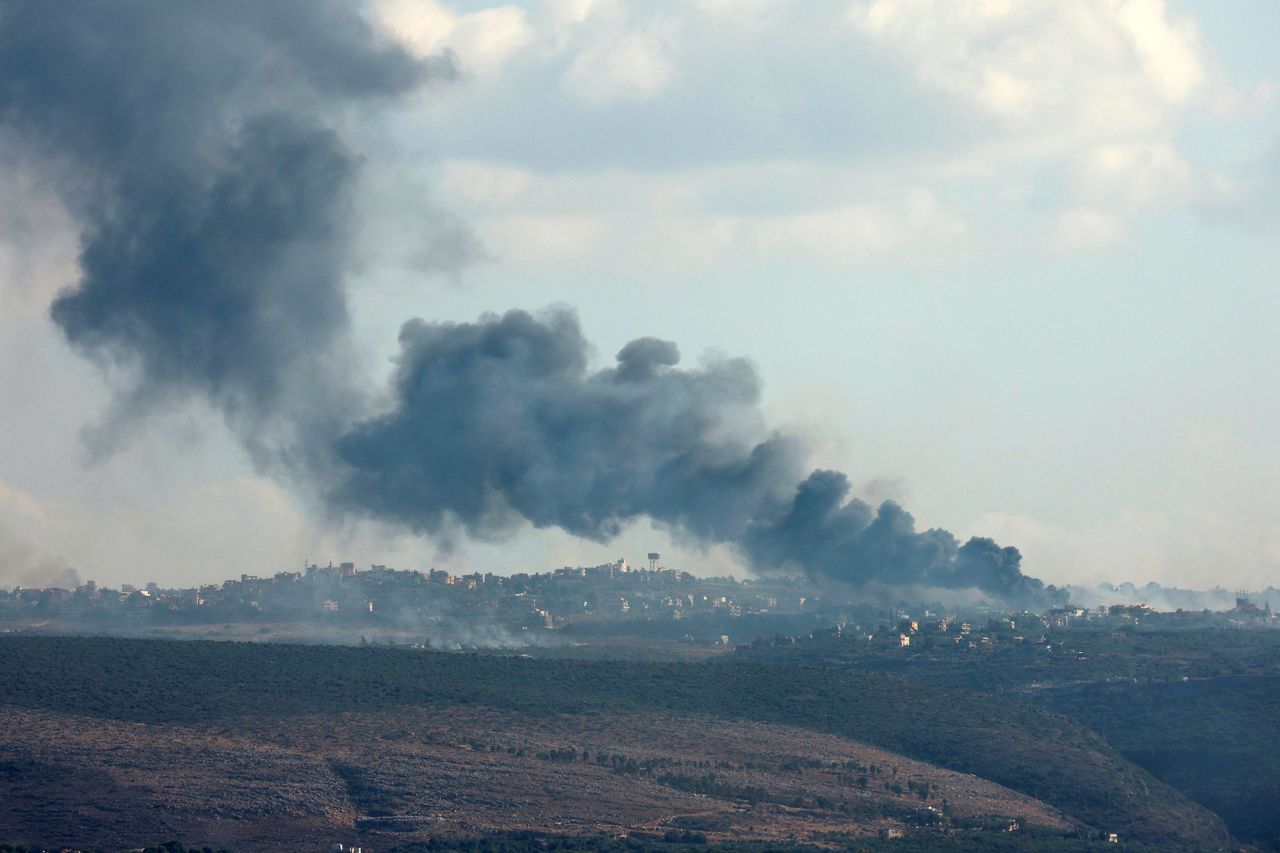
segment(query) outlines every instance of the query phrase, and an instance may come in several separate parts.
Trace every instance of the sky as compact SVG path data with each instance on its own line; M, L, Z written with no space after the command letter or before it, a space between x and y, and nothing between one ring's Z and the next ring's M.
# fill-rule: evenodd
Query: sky
M353 331L347 369L376 389L392 378L403 320L472 322L485 312L573 308L599 367L631 339L650 336L678 342L683 364L743 356L758 370L767 423L806 438L810 464L844 470L861 498L900 500L923 528L941 527L1019 547L1025 572L1055 584L1105 581L1261 588L1280 578L1280 109L1280 7L1270 2L860 0L806 3L711 0L673 4L567 0L515 4L382 0L361 9L381 37L455 70L376 106L346 110L335 121L344 146L359 155L350 250L343 272ZM50 304L81 277L82 230L75 207L30 156L0 150L0 585L60 582L69 570L104 583L190 584L296 568L305 560L508 573L664 553L664 562L701 574L745 573L740 556L723 545L701 546L639 518L606 543L524 524L494 532L419 531L328 511L308 484L268 472L215 402L188 396L124 421L104 451L98 440L128 382L127 370L76 350L51 317ZM343 394L305 400L317 422L353 404Z

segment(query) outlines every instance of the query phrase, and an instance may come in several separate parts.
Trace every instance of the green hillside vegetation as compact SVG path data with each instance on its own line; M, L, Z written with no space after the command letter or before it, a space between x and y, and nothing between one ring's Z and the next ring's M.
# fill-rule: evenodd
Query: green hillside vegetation
M1044 631L1035 626L1012 628L993 626L981 630L996 639L992 646L972 649L954 642L955 636L924 632L912 637L910 647L900 648L896 642L869 642L862 636L804 638L792 643L765 638L738 649L735 656L751 661L857 668L910 678L922 683L988 692L1017 691L1030 686L1125 680L1144 682L1246 675L1280 675L1280 631L1162 630L1133 626L1120 630L1090 627ZM1037 642L1043 634L1047 643Z
M738 651L738 657L757 662L802 664L888 673L924 684L953 686L1016 697L1068 714L1101 735L1127 758L1219 814L1236 837L1280 850L1280 691L1280 630L1168 629L1129 625L1122 630L1087 627L1046 632L1051 651L1034 642L1011 642L1014 630L997 631L997 642L991 648L971 649L958 646L945 637L920 636L905 650L850 637L823 637L791 643L765 640Z
M1119 683L1043 691L1041 701L1086 723L1137 764L1218 813L1237 836L1266 844L1280 851L1280 704L1280 677L1226 677L1150 684Z
M578 661L432 653L390 649L57 637L0 638L0 699L8 703L122 720L199 723L244 716L375 710L392 706L478 704L535 714L667 711L786 724L842 735L958 771L972 773L1039 798L1093 829L1165 845L1216 846L1230 841L1221 820L1132 764L1089 729L1061 715L1017 701L919 685L880 674L801 666Z

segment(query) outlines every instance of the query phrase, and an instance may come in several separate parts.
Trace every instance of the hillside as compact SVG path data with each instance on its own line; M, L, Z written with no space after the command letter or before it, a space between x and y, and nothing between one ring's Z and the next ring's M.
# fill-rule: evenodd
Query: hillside
M957 826L1003 826L1013 819L1062 835L1073 828L1056 810L1000 786L837 737L785 726L658 714L558 715L535 719L517 712L457 706L446 709L399 709L377 713L314 714L197 726L106 721L46 711L0 709L0 736L6 771L0 784L0 827L60 843L126 845L146 837L189 837L245 850L277 850L355 838L378 849L417 838L548 830L593 834L694 830L720 841L776 841L841 836L874 836L880 829L948 821Z
M1150 683L1125 682L1041 690L1036 698L1048 706L1079 719L1104 736L1133 761L1216 812L1239 837L1267 844L1271 849L1280 850L1280 746L1280 677L1231 676Z
M10 706L148 724L198 726L242 720L388 711L393 708L478 706L520 714L533 721L564 714L677 714L778 724L835 735L961 773L971 773L1041 801L1084 826L1160 843L1217 846L1229 840L1221 821L1126 761L1097 735L1062 716L1018 702L920 686L878 674L789 666L540 660L358 648L80 638L0 638L0 697Z
M775 665L800 664L879 672L925 684L960 687L1014 697L1067 714L1098 733L1127 758L1220 815L1236 837L1280 851L1280 816L1274 807L1280 795L1280 630L1166 629L1133 624L1120 632L1088 627L1048 631L1044 643L1009 642L1009 636L977 649L924 635L906 649L888 648L854 637L822 637L785 644L766 640L738 649L736 657Z

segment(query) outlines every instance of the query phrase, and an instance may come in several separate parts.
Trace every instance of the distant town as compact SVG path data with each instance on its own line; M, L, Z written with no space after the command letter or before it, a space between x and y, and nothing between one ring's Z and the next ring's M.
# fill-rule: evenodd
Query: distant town
M965 605L898 600L898 591L824 587L802 577L704 577L661 565L661 554L651 553L638 567L621 558L608 563L508 575L395 569L377 564L359 570L354 563L305 563L302 571L282 571L266 577L245 574L219 583L187 588L166 588L154 583L107 588L89 580L73 589L19 587L0 591L0 632L65 631L163 635L168 633L276 639L322 638L404 643L444 648L512 648L633 636L709 647L750 643L762 637L809 637L834 633L902 647L944 641L966 649L1004 642L1045 642L1045 630L1092 626L1121 630L1126 626L1246 628L1278 625L1270 601L1280 595L1274 588L1255 594L1104 585L1090 592L1095 599L1120 598L1124 603L1056 607L1044 613L1006 610L982 601Z

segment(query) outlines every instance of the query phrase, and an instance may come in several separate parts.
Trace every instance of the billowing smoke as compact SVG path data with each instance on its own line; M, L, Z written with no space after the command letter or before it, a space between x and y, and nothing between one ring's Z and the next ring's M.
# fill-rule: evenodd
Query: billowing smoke
M848 496L851 487L844 473L820 469L810 474L799 486L786 510L751 524L739 543L755 565L766 567L793 564L851 583L877 582L884 585L932 587L946 589L976 588L1021 603L1037 603L1048 594L1040 580L1021 574L1021 555L1015 547L1001 547L988 538L973 537L962 546L950 532L938 528L916 533L914 518L894 501L885 501L874 511L866 502Z
M803 443L768 431L759 410L759 377L743 359L719 358L686 370L673 343L650 338L634 340L605 369L590 369L590 348L571 312L557 309L540 318L518 311L457 325L410 321L403 328L391 410L343 423L329 413L360 412L366 396L349 370L346 269L360 161L337 130L348 117L370 120L377 102L411 90L448 64L419 62L381 38L348 0L78 3L61 0L0 0L0 131L55 177L82 228L81 279L53 303L51 316L73 347L93 359L117 365L133 379L92 439L104 450L133 419L189 395L208 400L220 411L263 469L302 475L341 509L446 538L455 530L490 538L526 522L604 541L641 516L703 543L730 543L759 571L793 568L859 585L867 582L978 589L1014 600L1037 595L1040 583L1021 575L1018 551L976 538L961 546L945 531L916 532L911 517L890 501L876 510L849 498L845 476L820 470L805 478Z
M465 324L410 322L402 329L393 410L357 426L338 443L338 454L351 471L335 497L343 506L435 534L459 524L475 535L491 535L522 521L606 541L632 520L645 516L702 542L731 543L758 571L797 568L816 576L857 584L979 589L1012 601L1038 603L1045 592L1039 581L1021 574L1019 552L976 537L962 546L943 529L916 533L912 517L890 500L876 510L849 495L848 478L835 471L815 471L802 481L804 449L800 441L767 433L759 408L760 384L753 366L740 359L713 359L696 369L681 369L676 344L645 337L625 345L609 368L589 370L590 349L573 314L561 308L539 319L519 310Z
M216 405L262 462L313 444L295 432L312 428L353 392L343 370L348 311L343 281L353 186L360 162L329 126L343 108L409 91L433 70L377 36L354 4L339 0L78 3L59 0L12 0L0 4L0 119L9 133L58 177L68 205L81 221L80 281L52 305L52 318L72 345L90 358L119 365L132 376L132 385L91 439L109 450L121 430L156 406L196 392ZM312 410L309 419L295 416L304 403Z
M525 519L539 527L558 527L579 536L608 540L629 521L644 515L704 540L731 541L766 507L776 504L802 471L798 443L782 438L755 439L764 430L758 409L759 383L753 367L741 359L713 360L696 370L680 370L675 344L648 338L632 341L618 354L614 368L588 370L589 347L573 314L557 309L540 320L520 310L468 324L407 323L401 331L402 349L395 378L396 409L356 427L339 442L338 453L352 471L336 496L342 504L428 532L441 532L456 523L483 537Z

